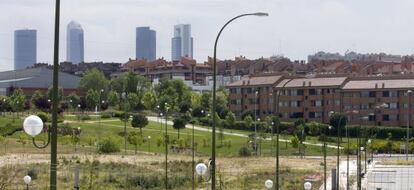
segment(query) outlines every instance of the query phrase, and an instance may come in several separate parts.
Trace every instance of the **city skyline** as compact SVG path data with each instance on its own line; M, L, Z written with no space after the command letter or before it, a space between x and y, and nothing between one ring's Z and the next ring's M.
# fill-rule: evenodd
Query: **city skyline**
M414 50L411 46L414 40L410 32L414 21L410 7L414 7L414 2L400 0L391 2L383 0L376 1L370 0L362 2L353 0L349 1L341 1L313 0L304 2L279 0L273 1L266 1L252 4L245 0L240 1L236 4L231 0L194 3L188 0L152 2L139 2L128 0L122 0L118 2L107 1L98 4L96 0L80 1L62 1L62 23L67 23L71 20L76 20L82 24L86 32L85 37L85 61L125 62L129 58L135 58L135 26L149 26L157 30L157 57L163 57L169 60L171 56L171 28L177 23L188 23L192 25L192 34L196 41L194 45L194 58L200 62L207 61L207 56L211 56L215 37L226 20L242 13L260 11L267 12L271 15L266 18L248 18L236 22L223 33L218 48L218 59L230 59L240 55L252 58L282 54L294 60L306 60L308 55L319 51L344 53L348 49L361 53L374 52L384 52L403 55L412 54ZM53 2L27 0L17 1L5 0L0 3L0 10L4 15L0 22L3 26L0 30L0 62L0 70L12 69L13 61L13 31L18 28L30 27L38 30L38 53L38 62L51 62L53 55ZM65 60L65 35L61 35L61 61ZM125 5L129 8L136 11L125 11ZM62 34L66 26L62 24L61 28ZM370 8L375 4L375 10ZM372 10L367 14L366 9ZM387 11L387 15L382 14Z
M189 24L179 24L174 26L174 34L172 39L171 40L171 60L174 61L179 61L182 57L186 57L193 58L193 42L194 42L193 38L191 34L191 25Z

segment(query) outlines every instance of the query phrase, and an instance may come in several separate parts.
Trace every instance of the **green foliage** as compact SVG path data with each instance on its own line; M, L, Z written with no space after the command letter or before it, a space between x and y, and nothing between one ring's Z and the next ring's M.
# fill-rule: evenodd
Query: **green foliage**
M119 104L119 102L120 98L118 93L116 91L112 90L109 93L108 98L108 102L110 106L115 106Z
M87 92L86 97L87 105L89 109L93 109L97 106L99 102L99 98L100 96L98 91L91 89L90 88Z
M142 100L144 105L146 109L151 110L155 109L156 103L156 98L153 92L149 91L145 93Z
M253 118L249 115L245 117L244 120L246 127L250 128L252 126L253 122Z
M299 147L299 143L300 141L298 137L297 136L293 136L295 137L292 137L290 141L291 141L291 144L293 148L298 148Z
M103 113L101 115L102 120L103 119L107 119L112 117L112 114L107 112Z
M225 118L225 122L226 122L225 124L230 127L233 127L236 121L236 118L234 113L230 112L228 112Z
M201 97L201 107L205 108L204 109L204 110L209 111L211 107L212 103L212 94L210 92L206 92L202 94Z
M143 140L142 134L140 134L134 131L133 131L128 134L127 139L128 143L129 143L133 145L134 145L135 149L135 154L137 151L137 147L142 145L144 142L144 138Z
M90 120L91 120L91 117L89 115L85 114L82 114L77 116L79 118L77 119L83 121Z
M32 180L34 180L38 179L38 172L35 168L31 168L27 171L27 175L31 177Z
M165 111L164 102L168 103L168 104L170 111L177 110L181 102L185 101L190 102L191 98L190 89L184 84L182 80L165 80L160 83L154 87L154 91L155 91L157 97L159 97L159 104L162 111Z
M336 113L338 112L331 114L329 124L333 127L334 131L338 132L338 127L339 125L339 130L343 130L347 123L347 119L346 115L342 113Z
M9 102L13 111L23 111L25 103L25 96L22 90L20 89L16 89L13 93L9 100L11 101Z
M141 136L142 134L142 128L143 128L149 124L148 120L144 114L134 114L131 123L132 127L137 128L141 129L140 130Z
M124 122L128 122L129 118L130 118L130 114L128 113L123 112L119 114L119 119Z
M37 115L43 122L44 123L48 122L49 120L50 122L50 118L48 114L44 112L40 112L38 113L37 114Z
M187 122L186 120L180 117L181 118L175 118L173 121L173 128L177 130L178 130L178 139L180 139L180 129L186 128L185 127L185 126Z
M8 136L12 135L16 132L18 131L22 131L23 130L21 126L16 124L17 123L7 123L2 127L0 127L0 136Z
M3 112L10 110L10 101L8 97L6 96L0 96L0 111Z
M58 87L58 102L60 102L63 98L64 92L62 87ZM49 98L52 102L53 100L53 87L51 87L53 86L49 87L47 94L48 94L48 100Z
M93 91L100 92L101 90L102 89L107 89L109 82L101 71L95 68L92 69L87 71L80 81L79 84L80 88L84 91L95 90Z
M127 98L129 106L130 109L133 110L137 110L140 108L138 107L140 104L140 100L139 96L135 93L128 93Z
M190 96L191 100L191 107L193 108L201 106L201 95L199 93L195 92L191 92Z
M239 156L243 157L247 157L251 156L251 151L248 147L244 146L240 148L239 151Z
M74 109L78 109L78 104L80 104L80 97L75 93L73 92L67 96L67 99L71 108Z
M62 123L64 124L60 124L58 127L58 134L62 135L63 136L69 136L73 134L73 129L70 125L69 123Z
M98 153L112 153L119 152L120 150L120 145L119 140L114 137L108 136L110 137L107 137L98 142Z

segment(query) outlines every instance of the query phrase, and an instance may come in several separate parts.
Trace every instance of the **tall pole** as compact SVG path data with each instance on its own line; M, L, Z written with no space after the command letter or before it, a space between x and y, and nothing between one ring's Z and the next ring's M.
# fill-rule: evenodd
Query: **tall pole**
M194 121L192 124L192 189L195 190L195 153L194 138Z
M167 105L166 102L164 107L165 109L165 189L167 190L168 188L168 139L169 141L168 136L167 126L168 114L168 108L165 106Z
M347 143L347 167L346 180L347 178L346 190L349 190L349 160L350 144L348 130L349 129L345 126L346 133Z
M326 179L327 173L326 157L327 155L326 150L327 146L326 139L326 130L325 130L323 147L324 161L324 190L327 190L326 186L327 182L327 177Z
M405 147L406 159L408 162L408 153L409 137L410 120L411 118L411 101L410 94L413 92L410 90L407 91L408 100L408 104L409 110L407 116L407 121L406 136L406 140L405 144L406 143Z
M216 120L217 120L215 112L216 110L216 87L217 83L216 79L217 73L217 46L219 38L224 29L228 24L237 19L246 16L268 16L268 14L267 13L263 13L257 12L259 13L255 13L243 14L235 17L226 22L220 30L216 38L214 46L213 65L213 102L212 109L213 113L212 138L212 144L211 165L210 163L211 171L211 190L215 190L216 182L215 174L216 168L216 161L215 163L216 157Z
M337 171L336 178L336 190L339 190L339 178L340 170L339 172L340 166L340 162L339 158L340 154L340 138L341 124L344 117L343 118L341 114L340 117L340 118L337 125L338 125L337 128L337 169L336 173Z
M124 154L128 153L127 152L127 128L126 124L127 120L127 97L126 92L123 92L121 96L122 96L121 98L123 99L124 103Z
M255 110L254 117L255 115L254 121L255 119L254 126L254 131L255 129L254 138L254 150L256 157L257 155L257 147L258 149L257 144L257 109L258 95L258 91L256 88L255 95L255 107L254 112Z
M60 0L56 0L55 15L54 41L54 52L53 75L53 95L52 93L53 101L52 113L51 142L51 155L50 176L50 190L56 190L57 188L57 133L58 99L58 83L59 61L59 38L60 16Z

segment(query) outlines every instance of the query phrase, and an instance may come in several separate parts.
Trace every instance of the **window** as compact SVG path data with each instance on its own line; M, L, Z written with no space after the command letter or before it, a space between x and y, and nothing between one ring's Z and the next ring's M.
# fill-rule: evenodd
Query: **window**
M236 88L236 94L241 94L241 88Z
M321 118L322 117L322 113L320 112L309 112L308 116L309 114L309 118Z
M389 108L392 109L397 109L398 108L398 104L396 103L389 103Z
M297 90L290 90L290 95L292 96L296 96L297 94Z
M230 88L230 93L235 94L236 92L236 88Z
M304 95L302 94L304 94L302 89L298 89L297 91L297 95L302 96Z
M339 101L341 100L335 100L335 105L338 105L339 106L341 102Z
M241 99L237 99L236 101L236 105L241 105Z
M369 91L361 91L361 97L369 97L369 93L370 95Z
M298 107L297 101L291 101L290 103L291 107Z
M385 121L389 121L389 115L382 115L382 120Z
M281 107L283 107L283 101L280 101L278 106Z
M252 88L249 88L245 89L247 94L248 92L249 94L252 93Z
M406 103L405 103L401 106L404 106L402 107L406 109L409 108L409 105Z
M370 91L369 93L369 97L376 97L376 92L374 91Z
M369 109L369 104L361 104L361 108L362 110L366 110Z
M316 95L316 90L314 89L309 89L309 95Z
M389 97L398 97L398 91L390 91L389 95L391 96Z
M312 100L311 103L312 106L315 107L321 107L322 105L322 101L320 100Z
M383 97L390 97L390 92L388 91L383 91Z
M350 105L346 105L343 107L347 110L351 110L352 108L352 106Z

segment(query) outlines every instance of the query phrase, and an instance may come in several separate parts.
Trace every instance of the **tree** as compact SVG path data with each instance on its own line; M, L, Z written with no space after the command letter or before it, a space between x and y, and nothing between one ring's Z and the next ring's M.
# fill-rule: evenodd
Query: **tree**
M133 146L134 144L135 152L136 155L137 151L138 146L141 146L144 142L144 138L143 140L142 134L138 134L137 132L133 131L128 134L127 139L128 143L132 144Z
M227 126L228 125L231 129L232 127L233 126L234 126L236 121L236 117L235 117L234 113L230 112L228 112L225 118Z
M160 97L159 101L159 105L162 106L163 101L168 101L171 110L178 110L178 107L181 102L186 101L191 101L191 97L190 90L184 83L182 80L165 80L155 86L154 89L155 93L157 97ZM162 97L163 99L160 98Z
M46 96L44 96L41 92L37 90L32 96L31 101L32 104L38 109L42 111L46 111L50 109L51 105L51 104L48 100Z
M144 105L146 109L151 110L153 110L155 108L156 102L156 97L155 97L153 92L151 91L149 91L145 93L142 100Z
M186 122L186 120L181 117L179 118L175 118L173 121L173 128L177 130L178 130L178 139L180 139L180 129L181 129L185 128Z
M191 100L191 107L193 108L201 106L201 95L199 93L195 92L191 92L190 96Z
M329 124L333 127L334 131L339 132L337 131L342 129L346 126L347 120L346 115L342 113L333 113L330 117L330 119Z
M211 93L207 92L206 92L202 94L201 97L201 105L206 111L210 110L212 100L212 96Z
M80 104L80 97L74 92L73 92L67 96L67 98L69 102L69 104L72 109L77 109L78 107L79 102Z
M277 127L280 126L280 121L279 117L275 116L270 116L272 117L267 117L266 120L268 126L270 126L271 130L271 131L273 134L279 132L280 134L280 131L277 131Z
M293 136L295 137L292 137L290 141L291 141L291 143L292 147L296 149L297 148L299 148L299 138L297 136Z
M98 92L100 92L101 89L107 89L109 82L101 71L95 68L92 69L87 71L85 74L81 79L79 83L80 88L85 91L94 90Z
M245 124L248 129L250 129L253 123L253 118L249 115L245 117L244 120Z
M112 90L109 92L108 99L108 104L111 106L116 106L119 102L120 98L118 93L116 91Z
M127 96L127 101L130 109L132 110L136 110L140 107L137 107L140 105L140 101L139 96L135 93L129 93Z
M9 110L10 109L9 98L6 96L0 96L0 112L5 112Z
M97 91L93 89L89 89L87 92L86 96L86 100L87 106L88 108L93 109L99 104L99 96L100 96L98 92L99 91Z
M10 98L10 104L13 110L13 111L18 112L23 111L25 103L25 96L22 90L20 89L16 89L13 93L11 97Z
M145 115L141 114L135 114L132 119L131 124L133 128L138 128L140 129L140 133L142 136L142 128L144 128L149 123L148 120Z
M62 87L58 87L58 102L59 102L63 99L64 93L63 89ZM49 101L53 101L53 87L51 87L53 86L49 87L47 94L48 94L47 96L49 97L47 98L51 100Z

